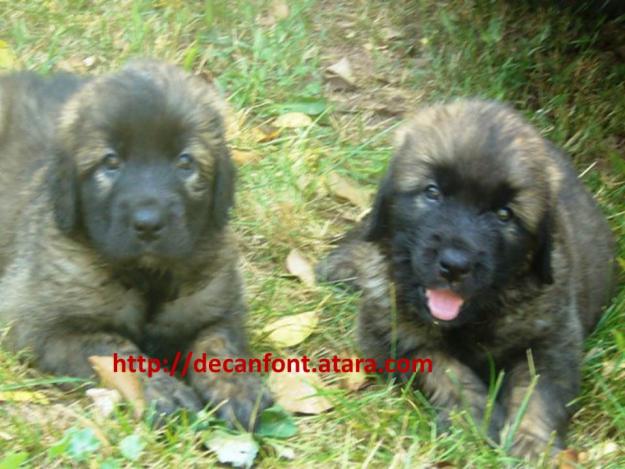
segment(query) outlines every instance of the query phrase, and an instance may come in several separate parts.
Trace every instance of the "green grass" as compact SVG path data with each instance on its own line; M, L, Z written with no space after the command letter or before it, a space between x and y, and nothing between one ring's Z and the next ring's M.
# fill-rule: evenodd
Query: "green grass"
M399 122L398 109L411 110L419 105L453 96L480 96L505 100L522 110L544 135L568 151L604 209L619 240L619 260L625 265L625 59L619 55L625 23L610 25L601 20L584 20L570 12L506 1L329 1L292 0L289 18L269 24L263 20L272 2L222 1L18 1L0 0L0 36L12 49L22 67L48 72L67 66L81 72L100 73L115 69L130 57L147 55L173 61L192 71L202 71L215 79L241 120L231 145L236 149L254 152L260 160L240 167L235 225L243 252L250 310L249 329L255 351L286 355L354 354L357 349L353 333L358 297L324 286L306 288L285 273L284 259L295 246L317 260L327 251L330 240L350 225L344 217L358 215L358 210L329 197L322 180L334 170L373 190L389 158L391 129ZM328 393L336 408L327 414L296 418L300 433L284 441L263 439L258 467L415 467L446 463L462 467L498 467L515 462L500 450L490 448L462 414L448 436L435 437L432 410L420 393L380 382L354 395L337 388ZM31 467L103 464L190 467L216 461L201 442L215 424L209 413L196 421L174 421L159 433L133 421L130 412L120 408L113 419L98 422L80 386L67 393L5 352L0 352L0 388L43 391L50 404L0 403L0 454L24 452ZM569 446L594 458L588 466L625 467L625 289L621 275L618 293L598 329L588 340L583 370L583 389L569 433ZM272 318L317 309L322 304L322 317L315 333L301 345L289 350L275 350L258 331ZM313 127L283 131L276 140L259 144L253 132L287 110L315 107ZM77 462L64 450L55 451L67 428L94 428L103 441L85 462ZM352 61L359 87L351 92L332 92L324 84L324 68L346 55ZM146 446L137 463L123 458L119 442L137 432ZM278 457L278 447L293 448L296 460L288 461ZM620 449L600 458L601 444L614 441ZM90 56L95 60L88 70L81 61ZM371 104L384 103L382 112Z

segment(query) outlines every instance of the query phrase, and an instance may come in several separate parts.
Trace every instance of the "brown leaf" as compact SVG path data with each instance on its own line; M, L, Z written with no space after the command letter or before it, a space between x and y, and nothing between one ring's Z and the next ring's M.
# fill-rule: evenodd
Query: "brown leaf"
M295 182L297 187L300 191L304 191L314 182L312 177L310 175L306 174L301 174Z
M252 129L252 134L255 142L260 143L266 143L275 140L280 134L281 129L268 125L257 127Z
M352 88L356 87L356 83L353 74L350 62L347 58L343 57L343 58L326 69L326 78L332 81L335 88Z
M263 331L269 334L268 337L273 343L280 347L288 347L296 345L302 342L311 335L317 325L319 320L319 316L317 311L312 311L304 313L286 316L272 322L264 327Z
M280 128L298 128L307 127L313 124L312 119L308 115L301 112L288 112L276 118L273 123L274 126Z
M386 40L390 41L400 39L402 36L402 32L399 30L392 28L388 27L390 28L385 28L383 29L383 33L385 37Z
M245 112L235 112L231 106L227 103L226 103L223 110L224 114L226 140L230 142L239 137L242 132L243 127L247 116Z
M358 223L362 221L368 214L371 210L363 210L353 206L349 205L342 205L337 211L338 217L342 219L351 223Z
M567 448L559 452L556 458L557 464L558 469L574 469L577 467L578 459L578 455L577 451L571 448Z
M278 20L282 20L288 18L290 12L288 4L285 0L272 0L270 8L271 14L274 18Z
M68 58L61 60L56 63L56 69L75 73L84 73L87 71L86 67L81 58L77 57L68 57Z
M232 159L236 165L241 166L243 165L256 163L261 160L261 156L256 153L251 151L247 151L243 150L233 149L232 152Z
M361 370L357 371L341 373L341 387L349 391L355 392L363 388L367 383L367 375ZM357 357L353 356L349 359L353 362L351 363L356 363Z
M324 412L334 407L326 398L317 394L317 389L322 389L325 387L319 375L315 373L306 373L301 371L299 372L294 372L272 373L268 379L268 385L274 397L275 401L285 409L291 412L314 415Z
M137 374L130 372L114 371L114 364L112 356L89 356L89 362L105 387L117 390L122 396L126 400L132 403L134 407L134 414L137 419L141 416L145 408L145 402L141 383Z
M289 273L299 278L306 286L311 287L315 285L315 276L313 268L311 264L301 252L297 249L292 249L288 255L286 261L286 267Z
M288 4L285 0L273 0L270 5L268 10L257 16L256 21L258 25L268 27L273 27L277 22L288 18L290 12Z
M356 183L333 172L328 174L326 181L330 192L342 199L347 200L358 207L364 210L369 208L370 204L370 193L365 189L357 185Z

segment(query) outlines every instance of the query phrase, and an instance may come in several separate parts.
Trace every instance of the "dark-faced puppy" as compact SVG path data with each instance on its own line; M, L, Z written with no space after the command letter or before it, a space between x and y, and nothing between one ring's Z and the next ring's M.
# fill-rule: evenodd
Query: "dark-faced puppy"
M566 156L541 137L534 128L512 110L498 103L475 100L460 100L450 104L433 106L420 112L398 132L395 153L379 189L371 214L318 268L319 277L329 280L348 280L364 291L359 320L361 349L383 361L395 350L398 357L431 357L434 372L417 376L415 381L441 411L441 423L446 424L450 411L467 401L475 418L483 419L487 406L487 385L492 364L505 373L504 386L494 405L488 430L493 439L512 426L532 381L527 355L529 349L539 379L511 446L514 455L535 458L545 451L555 430L554 451L560 449L570 413L567 404L577 395L583 338L592 330L609 298L612 282L614 247L609 227L597 206L576 176ZM392 304L396 306L398 324L392 325Z
M247 355L241 279L235 243L227 222L234 194L234 171L224 137L223 104L209 84L172 66L149 61L133 63L117 73L93 79L62 75L44 79L32 74L9 75L0 80L0 218L4 227L0 234L0 298L0 321L10 324L8 343L13 349L31 348L37 365L44 371L86 377L93 373L86 359L92 355L148 355L173 362L177 352L212 357L237 357ZM146 380L146 396L162 412L169 413L180 407L199 409L203 403L220 404L219 415L247 427L254 422L255 413L271 402L258 377L250 375L197 373L190 366L188 385L164 372Z

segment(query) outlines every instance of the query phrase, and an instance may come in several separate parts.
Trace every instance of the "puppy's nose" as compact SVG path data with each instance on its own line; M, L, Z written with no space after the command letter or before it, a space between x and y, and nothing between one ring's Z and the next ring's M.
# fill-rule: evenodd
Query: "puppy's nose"
M472 262L470 256L464 251L452 248L447 248L442 251L439 258L439 274L445 279L451 282L456 281L461 279L469 273L472 267Z
M144 207L134 211L132 220L133 226L138 237L143 240L150 240L154 239L158 236L164 225L163 214L157 207Z

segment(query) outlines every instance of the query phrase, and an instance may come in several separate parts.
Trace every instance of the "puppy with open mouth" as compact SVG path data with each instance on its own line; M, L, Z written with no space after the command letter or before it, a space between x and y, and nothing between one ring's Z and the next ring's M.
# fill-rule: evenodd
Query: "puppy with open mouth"
M474 419L487 423L488 434L495 440L512 426L534 379L527 352L531 354L538 380L513 439L511 453L534 460L550 448L553 454L561 449L570 414L569 403L578 393L583 339L595 326L610 296L613 274L614 242L605 218L566 158L517 113L502 104L479 100L459 100L449 104L435 105L420 111L398 131L394 155L379 188L372 212L317 268L318 277L327 281L346 281L363 291L359 318L360 348L383 363L388 357L430 357L434 371L416 376L414 381L440 411L439 424L448 425L451 411L468 403ZM491 412L487 410L489 380L493 364L505 377Z

